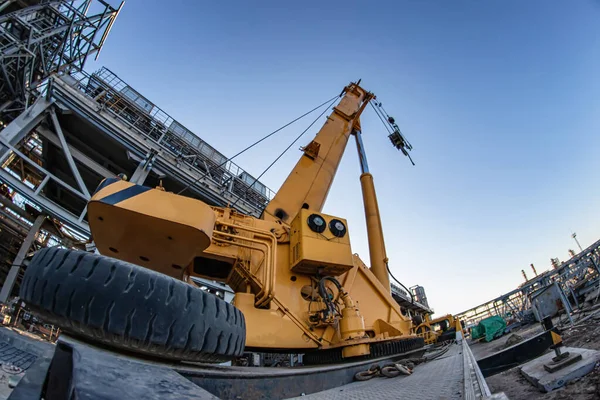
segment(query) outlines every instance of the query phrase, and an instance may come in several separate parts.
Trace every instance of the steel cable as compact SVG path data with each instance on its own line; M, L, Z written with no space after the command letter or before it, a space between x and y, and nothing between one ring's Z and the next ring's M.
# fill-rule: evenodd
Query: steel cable
M254 179L254 180L244 192L243 194L239 196L237 200L235 201L231 207L234 207L238 202L250 189L285 153L306 133L330 108L338 97L339 96L335 96L330 102L329 106L325 108L323 112L314 120L312 121L310 125L299 134L283 151L258 177Z
M180 195L192 186L202 179L209 175L210 172L216 169L223 167L224 165L240 155L250 149L272 136L287 127L308 115L327 104L340 97L337 95L332 98L322 103L314 108L291 121L272 132L255 142L245 148L226 160L222 163L215 167L208 168L206 172L194 181L186 186L176 194Z

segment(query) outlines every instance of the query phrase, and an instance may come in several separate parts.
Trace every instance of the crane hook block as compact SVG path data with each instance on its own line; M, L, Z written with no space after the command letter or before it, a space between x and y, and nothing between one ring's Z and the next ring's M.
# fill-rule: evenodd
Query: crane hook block
M388 137L395 148L401 151L404 155L408 157L414 166L414 163L408 151L412 150L412 147L400 133L399 129L395 129Z
M399 150L400 150L406 155L407 155L406 146L406 142L398 130L396 130L388 136L393 145Z

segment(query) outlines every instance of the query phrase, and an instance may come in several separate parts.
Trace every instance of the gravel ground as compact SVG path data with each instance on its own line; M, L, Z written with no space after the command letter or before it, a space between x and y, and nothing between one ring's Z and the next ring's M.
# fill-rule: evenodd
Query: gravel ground
M564 387L548 393L543 393L533 386L522 376L518 367L509 370L486 379L492 393L503 392L512 400L531 399L556 400L563 400L572 399L577 400L600 399L600 368L598 364L593 372ZM565 346L600 350L600 311L588 319L580 322L578 318L574 317L575 324L573 328L565 328L562 332L563 342Z

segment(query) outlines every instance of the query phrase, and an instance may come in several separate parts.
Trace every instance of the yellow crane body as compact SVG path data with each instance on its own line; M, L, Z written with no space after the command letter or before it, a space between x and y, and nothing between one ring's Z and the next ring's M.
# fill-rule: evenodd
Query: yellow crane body
M453 340L456 333L456 330L462 331L462 326L460 321L450 314L445 315L432 319L430 315L428 314L423 322L416 327L415 331L417 335L424 338L425 344L432 344L446 337L452 337Z
M88 204L88 217L95 245L102 254L121 259L193 284L190 277L195 276L224 282L235 291L234 305L244 314L246 324L246 348L268 351L301 351L342 348L343 357L368 355L373 343L416 337L410 320L391 296L385 249L372 176L367 171L361 178L369 238L371 269L352 251L347 222L344 218L323 214L322 209L349 137L360 132L359 115L374 96L353 82L345 88L342 98L316 136L303 150L303 154L277 194L265 209L261 219L245 215L229 207L212 207L201 201L168 192L161 188L148 188L117 179L105 179Z

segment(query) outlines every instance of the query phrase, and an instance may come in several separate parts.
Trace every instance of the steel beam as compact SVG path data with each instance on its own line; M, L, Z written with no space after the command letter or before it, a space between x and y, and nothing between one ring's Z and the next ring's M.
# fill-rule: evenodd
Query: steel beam
M77 182L79 187L83 193L86 197L86 200L89 200L91 196L84 182L72 156L67 143L63 132L57 117L55 110L52 107L50 110L50 115L56 132L61 144L61 147L64 153L70 168Z
M51 105L53 101L48 101L44 98L40 96L36 101L28 110L22 113L5 127L0 133L0 141L7 142L14 146L21 140L44 119L48 109ZM4 161L10 150L9 148L0 144L0 164Z
M46 218L45 214L40 214L35 220L26 237L20 248L16 257L13 262L5 281L0 292L0 303L6 303L14 287L19 272L23 262L36 238L39 231Z
M25 184L3 169L0 169L0 180L5 183L28 200L36 204L46 213L65 223L70 227L85 236L90 236L90 229L88 224L84 221L79 221L77 216L74 215L55 203L40 195L36 195L34 190L25 185Z
M10 228L24 237L26 236L28 232L30 227L10 213L4 208L0 208L0 223Z
M163 143L159 143L154 139L148 137L148 134L118 115L114 109L106 108L106 104L100 104L83 89L79 90L71 85L62 78L54 79L53 95L57 102L72 110L75 115L86 120L105 134L112 138L141 159L152 150L157 153L153 168L153 173L158 173L157 169L163 173L175 179L182 185L191 185L190 190L205 201L213 205L224 206L235 201L238 197L220 182L211 179L195 165L191 165L186 159L182 159L176 152ZM246 213L258 216L263 210L251 203L242 200L237 206ZM80 82L79 88L85 88L86 82L85 74L81 73L85 77ZM236 173L228 170L227 173L237 176L244 170L240 169ZM185 168L180 167L185 161ZM102 110L98 111L99 106Z
M81 164L85 166L99 175L105 178L110 177L114 177L115 174L98 163L73 146L72 145L68 145L69 150L75 160ZM50 130L40 125L36 130L37 132L55 146L60 147L61 145L60 139Z
M16 148L7 142L0 140L0 144L3 144L8 147L8 148L25 162L32 166L35 169L39 171L45 175L49 176L57 183L74 194L83 199L86 199L85 195L53 174L52 174L44 168L40 166L34 161L28 157Z
M133 183L139 185L143 185L147 177L152 170L153 163L156 155L151 152L143 159L139 163L130 180Z
M0 12L4 10L7 7L16 1L17 0L7 0L2 4L0 6Z
M0 205L14 213L10 214L4 210L5 214L10 216L21 223L23 223L18 218L25 220L29 222L29 223L33 223L35 219L35 216L29 214L23 209L19 207L7 198L0 196ZM73 246L73 241L65 236L64 233L59 230L50 219L47 219L42 228L44 230L57 238L60 242L66 246ZM15 217L13 214L16 214L19 218ZM26 224L24 226L28 228Z

